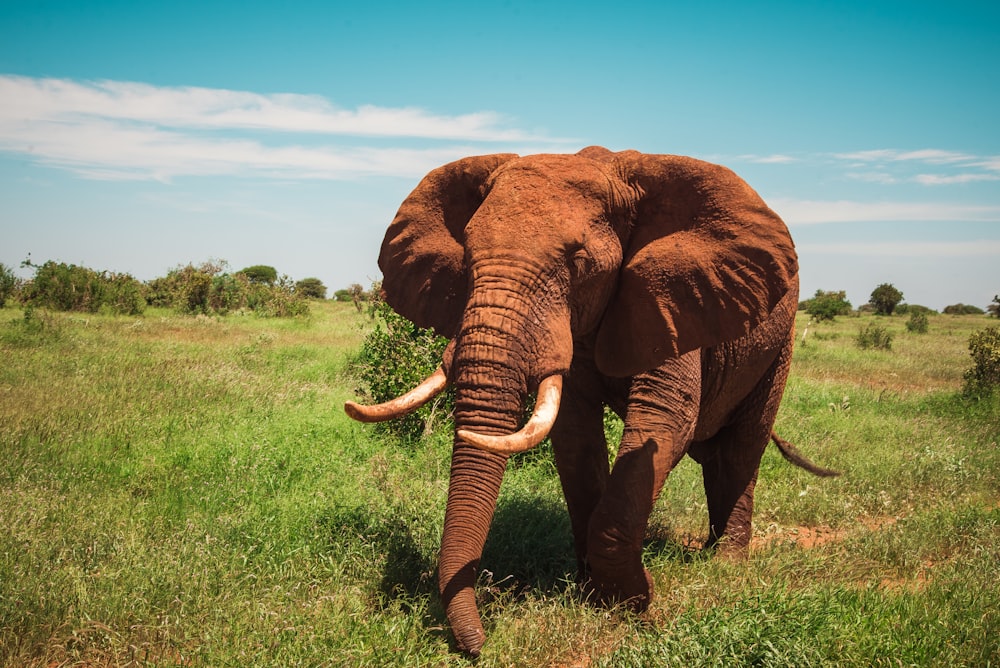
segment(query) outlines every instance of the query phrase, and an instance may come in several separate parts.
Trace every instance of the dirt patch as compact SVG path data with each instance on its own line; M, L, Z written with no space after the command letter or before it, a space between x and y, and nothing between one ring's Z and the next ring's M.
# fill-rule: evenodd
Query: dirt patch
M863 530L873 532L894 524L901 518L885 516L887 517L864 518L858 521L857 525L849 528L834 528L822 525L809 527L805 526L784 527L774 524L769 525L762 535L754 535L751 541L751 549L759 549L775 543L792 543L807 549L818 547L826 544L839 542Z

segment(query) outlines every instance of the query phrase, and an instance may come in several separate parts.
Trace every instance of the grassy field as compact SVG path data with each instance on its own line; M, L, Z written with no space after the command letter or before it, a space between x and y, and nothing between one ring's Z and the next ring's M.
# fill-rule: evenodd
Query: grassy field
M437 434L418 444L392 443L346 418L340 407L355 391L345 369L368 324L350 305L315 304L309 319L197 318L152 311L139 318L0 311L0 666L461 666L469 662L453 652L434 577L447 484L450 436ZM816 462L844 471L839 479L818 479L787 464L771 447L761 468L752 556L742 564L702 559L690 546L704 535L707 521L699 470L687 459L672 475L650 523L645 559L657 582L657 599L643 617L586 606L574 586L569 526L550 454L544 448L512 460L482 566L480 603L489 638L478 666L898 666L1000 666L1000 399L973 402L958 397L970 333L991 323L983 317L932 316L928 335L909 334L901 317L879 320L895 335L891 351L858 350L852 339L871 316L809 326L798 346L777 430Z

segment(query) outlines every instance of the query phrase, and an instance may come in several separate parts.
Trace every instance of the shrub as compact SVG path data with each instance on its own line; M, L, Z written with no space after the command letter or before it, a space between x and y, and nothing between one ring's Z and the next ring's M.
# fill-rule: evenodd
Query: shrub
M974 365L964 373L964 394L971 396L984 395L991 393L1000 386L1000 327L990 327L970 335L969 348Z
M986 307L991 316L996 318L1000 318L1000 295L995 295L993 299L991 304Z
M906 325L907 330L913 333L918 333L920 334L927 333L929 324L927 314L919 311L912 311Z
M17 286L17 280L12 270L0 262L0 308L4 307L8 298L12 296Z
M82 266L48 261L41 265L25 264L35 269L35 275L24 287L23 300L28 305L62 311L77 311L95 313L103 308L115 313L133 315L141 314L146 307L145 287L130 275L96 271Z
M860 330L856 338L856 343L860 349L867 349L871 348L875 349L890 350L891 348L892 335L883 327L874 323L870 323Z
M897 289L892 284L884 283L876 287L871 294L869 303L874 307L876 313L882 315L891 315L896 307L903 299L903 293Z
M296 282L295 287L295 293L305 298L324 299L326 298L327 289L320 279L311 277Z
M380 403L399 396L413 388L439 366L448 340L435 334L433 330L420 328L391 309L387 303L379 299L371 302L370 311L375 321L375 325L362 344L360 352L352 366L360 382L359 392L372 402ZM435 400L403 418L378 424L377 428L407 439L416 439L433 430L440 417L450 415L453 407L453 392L449 389Z
M943 309L943 314L956 315L981 315L985 313L983 309L973 305L968 305L961 303L949 305Z
M289 278L283 277L272 284L252 281L244 272L232 274L225 272L226 263L222 261L210 261L197 266L191 264L171 270L166 277L158 278L150 282L151 304L173 307L181 313L226 315L231 312L246 309L263 316L284 317L304 315L308 313L308 305L305 299L295 293Z
M815 321L834 320L836 315L848 315L851 310L851 304L846 298L846 291L837 292L817 290L814 297L801 303L800 308L806 311Z
M901 303L895 308L894 313L901 315L910 315L917 313L928 315L936 314L936 311L928 307L922 305Z
M265 265L256 265L242 269L242 270L236 273L243 274L252 283L258 283L268 285L274 285L278 279L278 275L277 270L273 267Z

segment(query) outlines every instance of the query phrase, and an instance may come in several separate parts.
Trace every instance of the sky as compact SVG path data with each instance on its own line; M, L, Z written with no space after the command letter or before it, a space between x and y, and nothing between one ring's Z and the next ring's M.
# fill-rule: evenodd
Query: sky
M1000 2L852 2L578 1L388 2L121 1L117 2L0 0L0 262L27 277L22 261L59 261L151 279L185 264L224 259L232 271L264 263L295 280L316 276L332 291L381 278L376 260L383 234L400 203L428 170L463 156L494 153L571 153L589 145L692 156L729 166L748 182L787 223L798 248L802 297L820 290L844 290L855 307L865 303L878 283L893 283L908 302L939 309L958 302L985 307L1000 289Z

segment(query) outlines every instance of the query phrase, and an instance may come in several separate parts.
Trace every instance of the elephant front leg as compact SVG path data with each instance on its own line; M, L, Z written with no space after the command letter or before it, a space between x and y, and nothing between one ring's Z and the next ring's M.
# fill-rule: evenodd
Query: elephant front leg
M582 383L581 374L575 373L567 377L559 416L550 434L554 449L555 459L570 517L578 568L577 583L584 584L589 578L589 567L587 559L588 530L593 512L606 490L610 471L607 443L604 432L604 405L596 391L588 391L586 383Z
M588 560L591 571L591 584L600 600L606 603L625 603L637 611L646 610L653 597L653 580L642 564L642 545L649 517L667 476L684 455L691 441L698 413L698 401L700 394L699 361L696 355L688 355L634 380L631 391L622 443L605 492L592 515L588 529Z

